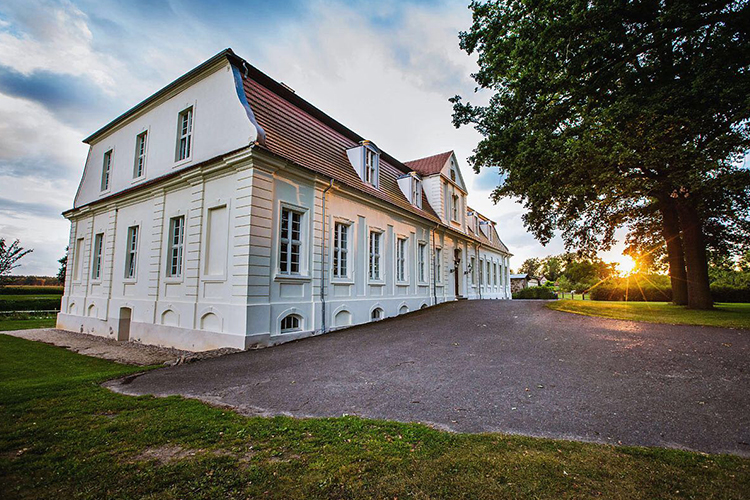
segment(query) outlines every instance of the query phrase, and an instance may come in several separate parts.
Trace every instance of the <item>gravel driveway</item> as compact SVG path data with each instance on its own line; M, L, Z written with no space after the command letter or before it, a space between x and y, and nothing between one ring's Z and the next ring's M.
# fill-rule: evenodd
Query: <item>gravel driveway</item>
M446 304L400 317L258 351L244 352L151 372L123 385L110 383L111 388L128 394L183 395L232 406L249 415L338 416L346 414L403 421L417 421L459 432L502 432L630 445L652 445L750 456L750 330L664 325L593 318L548 310L540 301L465 301Z

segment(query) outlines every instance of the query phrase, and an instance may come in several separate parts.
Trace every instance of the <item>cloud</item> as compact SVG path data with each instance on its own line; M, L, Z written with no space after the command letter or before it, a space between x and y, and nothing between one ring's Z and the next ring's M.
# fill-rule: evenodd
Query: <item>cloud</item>
M0 213L11 218L18 218L27 215L59 219L61 213L58 207L45 203L25 202L4 198L0 198Z

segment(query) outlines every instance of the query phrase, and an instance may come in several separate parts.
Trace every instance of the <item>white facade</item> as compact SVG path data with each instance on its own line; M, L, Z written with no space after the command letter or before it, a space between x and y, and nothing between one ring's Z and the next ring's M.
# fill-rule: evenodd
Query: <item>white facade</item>
M486 227L478 234L477 216L468 210L462 178L452 181L449 171L428 175L405 171L397 184L415 210L357 187L353 181L314 171L279 155L282 138L271 121L257 121L242 89L248 92L248 66L230 51L225 51L91 136L89 154L74 208L64 214L71 220L69 267L58 328L191 350L268 345L413 311L456 298L510 298L509 255L491 223L482 217ZM389 190L393 168L377 155L375 189ZM185 155L185 110L192 110L189 154ZM459 196L459 216L453 216L452 196ZM453 154L446 168L459 169ZM263 147L266 133L275 150ZM262 101L253 101L257 112L262 112ZM141 147L143 131L147 133L146 148ZM430 207L422 207L421 190ZM342 159L353 155L341 148ZM362 178L362 167L351 165Z

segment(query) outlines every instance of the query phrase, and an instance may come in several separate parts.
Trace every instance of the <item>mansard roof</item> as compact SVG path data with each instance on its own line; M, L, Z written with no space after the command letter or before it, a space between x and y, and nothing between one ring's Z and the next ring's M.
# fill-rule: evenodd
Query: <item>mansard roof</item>
M405 165L419 173L426 176L437 174L440 172L454 152L452 150L442 153L441 153L427 157L405 162Z
M381 150L379 187L375 188L361 179L348 159L347 150L359 146L365 139L339 123L298 96L292 91L243 61L242 67L245 96L257 122L265 134L265 141L257 146L303 167L331 178L338 182L388 202L437 223L441 221L429 204L423 192L422 209L411 204L399 187L397 179L410 171L408 167Z

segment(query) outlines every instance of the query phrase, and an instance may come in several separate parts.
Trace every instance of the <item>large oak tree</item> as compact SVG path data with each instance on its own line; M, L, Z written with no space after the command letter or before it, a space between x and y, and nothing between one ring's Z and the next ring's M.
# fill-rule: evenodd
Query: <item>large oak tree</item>
M493 197L518 196L527 208L523 223L544 244L559 230L567 247L592 252L612 246L616 229L630 224L650 209L657 211L668 255L675 300L696 308L712 307L708 281L705 232L707 220L701 209L717 192L717 180L747 182L739 162L750 145L750 38L750 11L747 1L688 1L506 0L486 3L472 2L473 22L470 30L461 34L461 48L478 56L479 71L473 76L480 87L494 92L487 106L475 106L454 96L454 125L473 124L484 137L471 159L475 169L497 165L506 176L503 184L494 191ZM750 189L747 183L738 187L745 197Z

